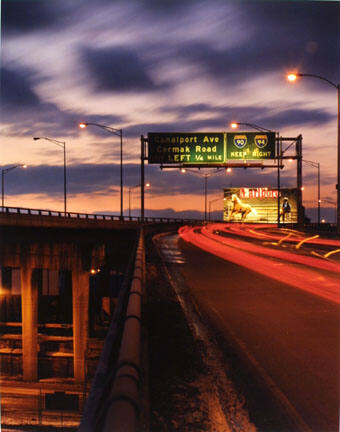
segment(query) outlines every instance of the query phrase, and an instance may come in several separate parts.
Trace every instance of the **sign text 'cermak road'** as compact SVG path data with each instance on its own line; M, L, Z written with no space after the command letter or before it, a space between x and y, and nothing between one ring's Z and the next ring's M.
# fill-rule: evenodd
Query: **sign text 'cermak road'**
M218 162L223 163L225 156L225 145L223 133L148 133L148 163L201 163Z
M275 158L275 133L271 132L255 133L251 132L229 133L218 132L196 133L148 133L148 162L160 164L168 163L173 164L213 164L224 163L230 160L240 159L244 160L269 159Z

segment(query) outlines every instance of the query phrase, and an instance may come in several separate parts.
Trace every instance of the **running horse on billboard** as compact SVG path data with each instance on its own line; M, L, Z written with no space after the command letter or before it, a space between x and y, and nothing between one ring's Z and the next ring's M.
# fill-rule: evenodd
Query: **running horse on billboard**
M236 194L232 194L231 199L232 204L232 208L229 215L229 221L233 218L235 214L240 214L241 216L241 221L245 220L249 213L254 212L252 213L256 214L255 210L248 204L243 203L240 199Z

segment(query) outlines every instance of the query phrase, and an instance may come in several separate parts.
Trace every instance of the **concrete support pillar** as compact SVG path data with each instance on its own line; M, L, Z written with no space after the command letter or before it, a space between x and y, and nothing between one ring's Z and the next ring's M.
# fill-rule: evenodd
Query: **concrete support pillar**
M23 377L24 381L37 381L38 375L38 282L37 273L39 270L33 268L32 264L29 262L25 262L20 269L21 281L22 316L22 345Z
M86 377L86 351L88 335L88 327L89 287L89 273L80 269L73 270L72 271L72 291L73 313L73 342L74 364L74 377L76 382L84 382Z

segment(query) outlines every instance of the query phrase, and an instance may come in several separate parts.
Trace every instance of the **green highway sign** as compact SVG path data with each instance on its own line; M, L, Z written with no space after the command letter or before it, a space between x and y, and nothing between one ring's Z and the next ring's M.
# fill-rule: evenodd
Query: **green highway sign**
M227 145L226 160L231 160L240 159L244 160L271 159L275 158L275 132L238 132L234 133L227 133Z
M172 133L161 132L159 133L148 133L148 160L149 164L211 164L213 165L226 163L229 160L248 160L275 159L275 132L239 132L235 133L211 132L204 133L202 132L194 133L170 132Z
M148 162L151 164L168 164L203 163L223 163L225 159L225 138L224 133L215 133L211 132L205 133L165 133L148 133Z

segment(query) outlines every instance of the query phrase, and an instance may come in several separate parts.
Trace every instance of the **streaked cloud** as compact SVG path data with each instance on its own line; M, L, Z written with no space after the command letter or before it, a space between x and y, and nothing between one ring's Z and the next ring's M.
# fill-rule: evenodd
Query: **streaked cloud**
M29 143L33 135L67 139L70 189L74 201L85 202L82 194L107 194L118 187L119 141L99 128L92 127L80 132L76 125L81 121L103 124L123 129L124 143L125 181L127 185L138 183L139 136L152 131L222 131L227 129L230 121L255 123L291 136L304 135L304 153L310 159L320 161L323 168L322 183L326 196L334 194L336 134L336 91L327 84L315 79L304 79L292 86L285 83L285 73L290 70L319 74L337 83L340 63L338 29L340 2L299 2L206 0L74 0L67 2L52 0L4 0L2 4L2 42L1 105L2 139L1 164L5 166L17 160L29 160L31 171L15 173L8 188L8 195L19 193L30 201L32 193L59 196L61 159L54 149L47 150L41 142L32 147ZM196 205L200 179L160 170L150 165L146 171L155 185L153 193L159 207L163 195L165 210L167 197L185 194L188 205ZM240 171L233 173L233 185L244 183L256 185L275 184L275 175L269 171ZM220 190L228 179L215 177L208 180L211 193ZM286 183L294 184L295 171L285 167ZM306 170L305 181L313 187L313 175Z

